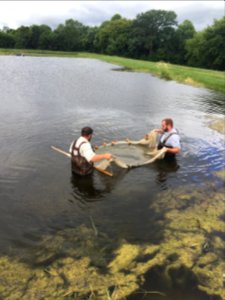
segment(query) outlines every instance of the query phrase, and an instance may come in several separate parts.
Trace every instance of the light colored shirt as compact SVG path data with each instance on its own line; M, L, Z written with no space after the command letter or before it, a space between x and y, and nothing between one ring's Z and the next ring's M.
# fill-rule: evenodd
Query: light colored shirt
M95 154L91 146L91 143L85 138L81 136L82 137L79 137L75 145L78 149L80 145L80 155L85 158L89 163L91 160L95 155ZM75 150L73 151L73 155L77 156L79 151ZM69 152L72 153L72 147L74 143L73 141L72 144L70 146ZM82 145L80 144L83 143Z
M181 150L180 138L178 134L178 132L174 127L170 132L166 132L160 137L160 141L162 144L171 133L175 133L177 134L172 134L168 139L165 144L165 146L167 146L175 148L180 148Z

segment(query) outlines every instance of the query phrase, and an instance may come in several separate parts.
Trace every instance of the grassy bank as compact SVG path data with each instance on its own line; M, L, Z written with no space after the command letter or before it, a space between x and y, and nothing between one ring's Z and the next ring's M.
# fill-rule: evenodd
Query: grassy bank
M66 52L58 51L30 50L2 49L0 49L0 55L14 55L23 53L24 55L41 56L71 57L88 58L93 58L97 59L121 66L134 71L150 73L165 79L172 80L179 82L196 86L208 88L213 90L218 91L225 93L225 73L221 71L216 71L205 69L195 68L177 65L161 62L151 62L147 61L124 58L115 56L111 56L89 53Z

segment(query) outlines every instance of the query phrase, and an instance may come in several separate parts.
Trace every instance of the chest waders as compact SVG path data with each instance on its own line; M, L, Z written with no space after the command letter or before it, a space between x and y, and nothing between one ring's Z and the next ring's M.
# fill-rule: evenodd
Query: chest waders
M76 147L76 145L77 139L73 144L72 149L71 160L71 164L72 172L74 173L82 176L91 174L92 173L94 169L94 165L92 162L88 162L85 158L81 156L80 152L80 148L85 142L84 140L79 146L79 147ZM77 152L77 155L74 155L74 150L78 151Z
M174 135L178 135L177 133L173 132L170 134L169 134L163 142L160 141L157 147L158 150L162 149L164 147L173 149L172 148L174 147L170 146L167 146L166 143L171 136ZM168 160L173 160L175 158L175 154L174 153L170 153L166 152L165 155L165 159Z

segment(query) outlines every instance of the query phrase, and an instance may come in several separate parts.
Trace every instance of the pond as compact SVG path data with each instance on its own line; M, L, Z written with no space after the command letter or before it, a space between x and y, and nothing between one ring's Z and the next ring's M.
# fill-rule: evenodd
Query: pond
M141 247L152 244L160 246L164 238L167 224L165 217L166 212L173 211L174 191L182 189L188 194L196 189L209 190L221 190L224 186L223 181L214 173L225 168L224 153L224 135L208 126L212 120L225 120L224 95L207 90L160 79L147 74L126 71L122 72L115 72L116 66L96 60L85 59L25 57L1 56L0 61L0 88L1 92L0 109L0 237L0 255L15 258L25 254L34 258L31 253L39 246L43 236L53 236L62 231L86 226L102 233L114 242L107 251L107 262L113 259L116 247L124 242ZM161 120L166 117L171 117L180 133L182 144L182 152L173 165L161 161L128 171L120 170L111 178L97 172L90 178L83 179L75 178L71 175L70 160L62 155L51 150L50 146L54 145L68 151L71 142L79 136L81 127L90 126L94 128L93 144L97 145L114 140L123 140L128 137L137 141L153 128L160 128ZM177 288L172 287L163 299L180 300ZM156 287L159 291L164 288L154 279L154 285L149 284L149 291ZM197 292L192 294L191 299L207 299ZM143 299L157 299L149 294ZM191 206L197 204L192 198ZM167 202L160 201L165 196ZM158 278L158 273L151 277ZM186 295L191 291L187 288Z

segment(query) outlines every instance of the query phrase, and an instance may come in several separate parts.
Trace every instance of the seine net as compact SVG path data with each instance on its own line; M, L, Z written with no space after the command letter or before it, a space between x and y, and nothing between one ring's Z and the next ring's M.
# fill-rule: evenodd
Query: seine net
M101 169L106 170L110 165L114 164L121 168L125 168L125 169L137 167L152 163L158 159L163 159L165 155L166 148L163 148L157 151L157 134L155 130L150 131L143 139L136 141L130 140L128 139L124 141L113 141L110 143L106 143L100 146L96 150L96 154L102 154L100 153L110 152L114 157L109 161L105 160L95 165Z

